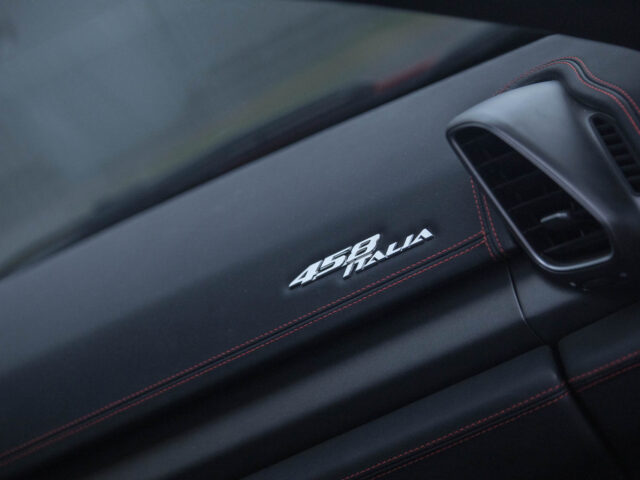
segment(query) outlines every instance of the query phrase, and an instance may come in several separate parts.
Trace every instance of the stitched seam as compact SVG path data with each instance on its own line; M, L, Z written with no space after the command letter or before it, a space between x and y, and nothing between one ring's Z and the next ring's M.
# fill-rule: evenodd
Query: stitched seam
M492 232L497 244L499 250L502 255L505 255L505 251L500 241L499 237L495 228L491 213L488 204L486 196L483 194L483 198L484 206L486 211L490 226Z
M496 258L489 244L484 223L481 212L478 196L473 178L470 178L470 183L473 195L477 213L481 229L481 232L484 238L484 242L491 257L495 262Z
M211 357L141 389L120 399L110 403L81 417L45 433L29 441L5 451L0 454L0 458L5 457L32 444L57 433L125 402L133 398L168 382L176 378L190 373L207 364L253 343L265 337L273 334L295 323L352 297L402 273L456 248L480 235L483 232L478 232L440 251L433 254L350 293L327 304L298 317L277 327Z
M586 86L611 98L623 112L631 124L638 135L640 135L640 129L633 117L621 101L616 96L589 83L584 80L575 66L567 61L556 60L545 64L541 65L518 77L500 90L498 94L503 92L509 88L514 84L532 74L554 65L558 65L563 64L569 66L574 72L580 82Z
M104 416L54 437L48 441L34 446L17 455L11 456L1 463L0 466L4 466L16 460L81 431L153 398L201 376L231 362L263 348L295 333L337 313L347 309L406 281L463 255L484 244L484 240L478 243L428 266L424 267L381 288L363 297L353 301L280 335L253 347L246 351L233 356L223 361L191 375L177 382L129 404L115 410ZM38 442L33 440L19 447L14 447L13 452ZM64 429L59 427L56 432L47 435L54 435ZM81 422L83 420L75 420L70 426ZM99 410L94 415L105 410L105 406ZM93 415L89 414L84 420ZM9 456L8 452L4 456Z
M624 106L615 96L584 81L575 67L571 63L555 60L535 67L515 78L495 94L499 94L507 90L514 84L536 72L557 64L564 64L569 66L575 73L579 81L588 87L606 95L613 99L617 105L621 108L639 135L640 131L633 118ZM544 405L480 432L448 446L373 477L371 480L375 480L407 466L422 460L467 441L500 426L515 420L520 417L556 402L569 394L566 393ZM481 419L444 436L413 448L365 469L343 478L342 480L350 480L367 472L422 449L469 428L475 424L482 423L486 419ZM568 382L572 383L592 375L640 354L640 349L590 371L571 378ZM565 57L578 61L590 77L618 91L628 100L640 114L640 109L629 94L622 88L600 79L593 74L579 57ZM616 376L640 366L640 362L633 365L612 373L585 386L580 388L579 392L583 391ZM492 231L500 251L504 253L495 229L487 203L486 196L483 195L484 204ZM480 221L481 231L488 246L486 231L479 210L477 196L473 180L471 179L472 189ZM484 418L487 418L500 415L500 412ZM551 388L560 388L564 383ZM508 410L517 407L512 406L504 410ZM531 401L528 399L523 402Z
M0 453L0 459L54 434L66 429L105 411L117 406L133 398L181 376L188 374L205 365L251 344L265 337L276 333L293 324L333 306L388 280L393 278L406 271L414 268L436 257L455 249L478 236L483 232L478 232L450 246L386 276L333 301L246 341L189 367L160 380L120 399L112 402L72 421L38 436L22 444Z
M576 390L578 393L591 388L620 375L636 368L640 366L640 362L633 364L612 373L606 376L596 380Z
M551 63L560 59L557 59L534 67L526 72L521 74L515 78L505 85L494 94L494 96L503 93L508 90L514 85L529 76L550 66Z
M341 480L351 480L356 477L406 456L433 445L465 431L522 406L563 387L600 372L636 356L640 355L640 350L637 350L589 371L572 377L566 382L562 382L500 411L464 426L442 436L379 462L371 466L342 478ZM576 391L580 392L593 387L605 381L635 368L640 367L640 362L638 362L594 381L587 385L580 388ZM562 397L558 397L556 401L568 394L566 392ZM454 445L451 445L444 448L449 448ZM468 437L462 441L467 441ZM385 473L389 473L394 470Z
M593 74L583 60L578 57L572 56L567 57L563 57L577 61L585 71L592 79L617 91L627 99L633 107L634 107L638 114L640 114L640 109L632 97L621 87L617 85L602 79Z
M611 367L619 364L629 359L640 355L640 350L635 351L621 357L589 371L573 377L569 379L569 382L574 383L586 377L588 377L607 369Z
M525 405L565 386L565 381L542 391L526 399L516 403L498 412L492 414L468 424L442 436L405 451L392 457L390 457L376 464L342 478L341 480L349 480L411 454L429 447L451 437L487 422L495 418Z
M493 430L513 422L525 416L533 413L556 403L567 396L568 396L568 391L558 397L528 411L522 413L514 417L480 431L451 444L412 460L405 463L385 472L383 472L369 479L373 480L381 478L391 473L405 468L409 466L457 446L487 433Z
M180 376L184 375L208 363L224 356L265 337L281 330L294 323L351 297L423 262L434 256L424 259L389 275L328 304L290 321L249 340L161 380L121 399L113 402L73 421L39 436L27 442L1 453L0 458L5 457L25 447L87 419ZM546 64L537 66L518 77L501 89L498 93L505 91L513 84L536 72L557 64L566 64L572 69L582 83L591 88L612 98L624 112L636 131L640 136L640 130L624 106L616 97L609 93L585 82L574 66L567 62L559 61L553 61ZM635 108L640 114L640 110L631 96L621 87L601 79L591 72L583 61L577 57L564 57L578 61L584 69L588 76L620 92ZM472 189L478 215L485 244L490 255L495 261L495 257L489 244L473 180L471 180ZM499 240L485 197L484 200L490 225L500 251L504 254L504 250ZM256 349L252 349L219 364L214 365L213 368L217 368ZM476 234L456 244L464 243L478 234ZM172 388L183 383L184 380L171 386ZM434 255L445 253L446 249ZM265 346L273 342L268 342L259 347ZM189 381L197 376L190 376ZM284 338L280 336L273 340ZM199 372L198 376L204 372ZM453 246L448 249L456 248Z

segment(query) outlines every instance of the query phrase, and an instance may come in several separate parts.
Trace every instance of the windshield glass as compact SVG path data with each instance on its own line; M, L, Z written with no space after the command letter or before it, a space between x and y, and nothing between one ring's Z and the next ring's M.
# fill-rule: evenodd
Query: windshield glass
M343 105L368 99L426 72L434 71L453 56L477 47L479 36L498 28L474 21L329 2L227 0L209 1L168 1L66 0L53 3L19 0L3 2L0 17L0 272L80 229L80 225L107 217L113 205L136 203L141 195L195 162L221 163L238 156L236 149L268 143L282 131L292 130L297 119L329 118ZM216 157L205 157L215 151L222 152Z

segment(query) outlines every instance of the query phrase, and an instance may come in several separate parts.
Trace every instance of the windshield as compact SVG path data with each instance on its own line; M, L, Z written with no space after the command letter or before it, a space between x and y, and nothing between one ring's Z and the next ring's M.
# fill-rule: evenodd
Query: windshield
M498 27L474 21L329 2L227 0L209 1L164 1L68 0L56 2L4 1L0 13L0 273L56 243L97 230L100 222L122 207L135 207L162 199L162 195L143 197L160 184L168 192L186 178L184 172L204 180L251 159L247 152L273 149L296 138L282 136L304 121L308 132L340 119L345 105L370 106L367 101L425 74L478 48L480 35L494 34Z

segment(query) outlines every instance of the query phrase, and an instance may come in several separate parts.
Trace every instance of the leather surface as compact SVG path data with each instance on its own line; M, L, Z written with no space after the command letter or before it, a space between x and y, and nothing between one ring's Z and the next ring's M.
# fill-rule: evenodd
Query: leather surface
M542 273L540 269L533 268L528 257L522 256L510 260L509 266L514 284L514 289L524 317L545 344L554 344L568 334L600 319L640 299L637 288L633 283L623 288L583 291L585 290L564 286L551 277Z
M638 319L640 312L640 305L636 304L622 311L618 312L563 339L559 345L560 354L573 388L580 401L606 440L619 457L628 470L630 478L640 478L640 415L638 406L640 401L640 330Z
M489 215L482 195L473 186L443 135L446 124L455 115L493 94L522 72L559 56L578 55L596 72L629 87L622 66L638 61L637 54L621 49L563 37L550 37L454 76L322 132L144 212L0 283L0 327L0 392L4 392L0 408L0 475L10 475L98 441L119 444L118 433L134 439L140 421L155 424L192 401L210 401L214 413L223 412L227 384L252 385L264 369L276 371L293 357L303 372L315 364L310 347L332 338L326 349L339 345L344 331L360 336L376 312L386 312L384 320L392 325L401 306L418 296L429 304L435 295L456 299L473 311L473 298L459 298L457 283L517 250L497 215ZM436 355L445 380L430 380L436 389L532 348L536 343L510 299L499 301L497 309L504 312L502 328L479 317L462 365L451 355L459 345ZM378 232L383 246L397 240L428 226L435 238L345 280L337 272L292 291L286 287L306 265ZM485 338L497 338L506 323L511 341L485 347ZM370 417L392 407L382 400L366 404ZM434 342L461 335L453 324L438 332ZM291 455L303 447L291 445L262 459ZM273 385L263 384L256 398L268 398ZM244 468L264 466L245 461Z
M491 479L588 478L621 478L620 474L570 397L556 368L550 350L545 346L417 402L249 477L253 480L293 478L357 480L378 478L401 479L422 478Z
M469 372L480 372L536 345L536 338L522 327L504 266L497 265L457 281L455 291L468 300L463 305L456 297L446 294L447 287L404 301L402 307L379 309L367 315L363 328L333 332L322 339L306 344L297 352L269 365L263 364L259 371L204 392L198 397L171 407L164 415L152 417L121 433L116 441L88 445L69 459L74 466L48 467L41 472L30 474L30 478L58 478L81 477L87 469L93 478L210 478L210 472L216 472L217 478L238 478L394 410L469 376ZM137 453L122 458L118 454L123 450ZM491 353L479 354L481 348Z

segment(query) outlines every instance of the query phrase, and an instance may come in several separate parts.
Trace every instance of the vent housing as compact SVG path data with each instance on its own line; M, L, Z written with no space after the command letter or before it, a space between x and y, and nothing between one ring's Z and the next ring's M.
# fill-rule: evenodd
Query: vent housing
M604 259L611 254L612 249L605 229L593 216L546 174L496 135L480 127L471 126L456 130L453 139L486 187L490 192L523 240L543 264L557 268L578 267Z
M604 146L635 194L640 194L640 161L633 150L623 136L613 120L603 115L593 115L591 121Z
M447 138L465 167L492 199L522 247L535 263L564 283L585 290L636 285L640 279L640 195L635 193L639 185L638 155L630 146L635 147L623 126L630 119L622 110L623 103L611 101L598 89L585 89L559 78L523 85L487 99L456 116L447 127Z

